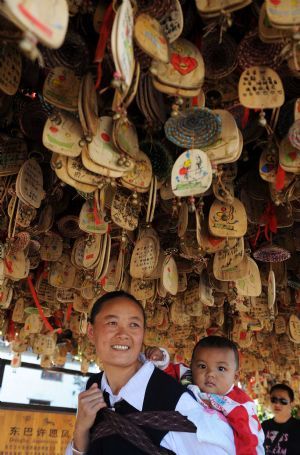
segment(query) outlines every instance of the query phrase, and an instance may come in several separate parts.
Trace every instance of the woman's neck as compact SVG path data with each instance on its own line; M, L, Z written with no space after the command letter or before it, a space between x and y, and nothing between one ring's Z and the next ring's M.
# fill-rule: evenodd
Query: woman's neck
M283 417L278 416L274 416L274 421L277 423L281 423L279 424L286 423L291 417L291 415L287 416L281 416Z
M110 365L103 365L106 377L110 387L114 395L117 395L122 387L126 385L129 380L134 376L137 371L141 368L142 364L139 360L136 363L127 367L123 367Z

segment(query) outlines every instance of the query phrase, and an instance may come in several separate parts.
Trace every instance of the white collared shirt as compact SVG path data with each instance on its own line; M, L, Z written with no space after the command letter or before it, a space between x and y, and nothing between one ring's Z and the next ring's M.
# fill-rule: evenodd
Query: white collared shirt
M177 432L169 431L161 441L161 446L171 450L179 455L235 455L235 450L233 433L225 418L218 412L211 409L207 410L200 406L194 398L188 393L183 393L178 402L175 410L188 417L197 427L197 433ZM111 405L113 408L115 403L123 399L129 404L138 410L142 411L146 388L154 370L154 365L150 362L146 361L134 376L122 387L117 395L114 395L107 381L105 373L103 374L100 387L102 391L106 391L109 395ZM67 449L65 455L72 455L72 452Z

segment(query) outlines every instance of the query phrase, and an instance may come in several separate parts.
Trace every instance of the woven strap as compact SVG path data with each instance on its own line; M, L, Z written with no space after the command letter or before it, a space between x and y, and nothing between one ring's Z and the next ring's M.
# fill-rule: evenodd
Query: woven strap
M163 455L173 453L168 450L161 447L157 447L139 426L149 427L150 428L160 430L188 432L196 433L196 426L184 416L176 411L142 412L131 413L124 416L107 408L101 410L102 420L95 428L92 434L92 442L98 439L117 434L144 452L150 455Z

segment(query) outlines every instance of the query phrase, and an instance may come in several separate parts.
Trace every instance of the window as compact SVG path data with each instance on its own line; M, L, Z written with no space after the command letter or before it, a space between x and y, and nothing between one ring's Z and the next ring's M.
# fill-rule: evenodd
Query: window
M46 370L43 370L41 375L41 379L49 380L54 381L62 382L63 380L63 374L58 372Z
M36 405L50 406L50 401L43 400L29 399L29 404Z

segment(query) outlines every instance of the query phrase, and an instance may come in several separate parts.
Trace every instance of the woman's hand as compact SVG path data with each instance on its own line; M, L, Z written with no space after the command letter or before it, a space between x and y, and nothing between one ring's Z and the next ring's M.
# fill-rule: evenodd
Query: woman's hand
M89 431L94 423L96 416L97 412L101 409L107 406L104 400L102 392L98 387L98 386L95 382L89 389L85 391L80 393L78 397L78 411L75 425L74 438L74 445L76 449L83 452L87 450L89 443Z

